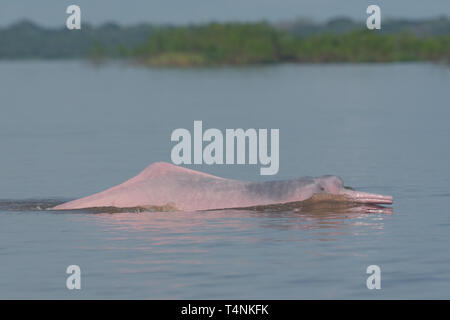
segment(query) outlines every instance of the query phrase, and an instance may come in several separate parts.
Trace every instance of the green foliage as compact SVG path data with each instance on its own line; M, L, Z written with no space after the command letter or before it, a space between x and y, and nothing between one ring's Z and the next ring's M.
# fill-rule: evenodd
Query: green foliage
M199 26L180 27L159 29L152 34L146 43L136 48L132 54L151 65L177 65L188 66L192 60L192 65L214 65L253 64L283 62L307 62L311 63L334 62L381 62L430 60L428 61L450 60L450 35L420 38L410 33L390 34L384 34L374 31L363 30L340 34L333 33L314 35L307 37L302 37L282 32L265 23L249 24L215 24Z
M251 24L221 24L213 23L207 25L160 29L154 32L145 44L135 49L135 56L142 58L151 58L157 56L171 54L195 56L205 64L233 64L266 63L279 61L279 32L265 23Z

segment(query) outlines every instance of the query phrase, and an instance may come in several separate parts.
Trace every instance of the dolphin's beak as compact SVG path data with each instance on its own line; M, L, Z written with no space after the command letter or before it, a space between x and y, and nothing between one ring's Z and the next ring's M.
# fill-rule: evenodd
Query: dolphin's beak
M352 202L367 204L392 204L393 202L393 197L384 195L369 193L357 191L345 188L340 192L343 194L348 197L349 197Z

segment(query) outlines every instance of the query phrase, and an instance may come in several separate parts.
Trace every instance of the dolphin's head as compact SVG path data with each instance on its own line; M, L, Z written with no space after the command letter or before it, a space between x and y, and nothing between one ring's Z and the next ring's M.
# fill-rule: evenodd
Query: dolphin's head
M339 194L343 187L343 183L342 179L336 176L328 175L327 175L316 179L316 182L320 190L320 193L337 194Z
M367 204L393 204L393 197L384 195L363 192L357 191L350 187L344 186L342 179L336 176L324 176L317 179L317 183L319 187L321 193L332 195L337 199L334 200L349 202Z

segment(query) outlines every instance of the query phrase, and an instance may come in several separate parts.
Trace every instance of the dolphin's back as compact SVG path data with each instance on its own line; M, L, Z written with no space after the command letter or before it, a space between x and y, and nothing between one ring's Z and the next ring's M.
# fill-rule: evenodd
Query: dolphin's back
M179 210L202 210L253 206L305 200L317 193L325 192L319 178L306 177L285 181L249 182L225 179L166 163L156 163L149 166L137 176L119 185L96 194L62 204L53 209L77 209L101 207L113 207L122 208L156 206L164 206L169 204Z

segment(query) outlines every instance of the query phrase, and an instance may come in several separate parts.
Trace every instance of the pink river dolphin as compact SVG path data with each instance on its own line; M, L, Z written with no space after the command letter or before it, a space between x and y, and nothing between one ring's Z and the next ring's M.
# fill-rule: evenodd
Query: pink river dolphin
M338 176L306 177L281 181L250 182L227 179L163 162L158 162L152 164L135 177L123 183L98 193L76 200L57 205L53 210L67 210L95 208L147 208L162 211L189 211L210 210L230 208L257 208L262 206L285 205L290 208L307 203L319 203L325 201L366 205L393 204L393 198L389 196L356 191L343 186L343 182Z

